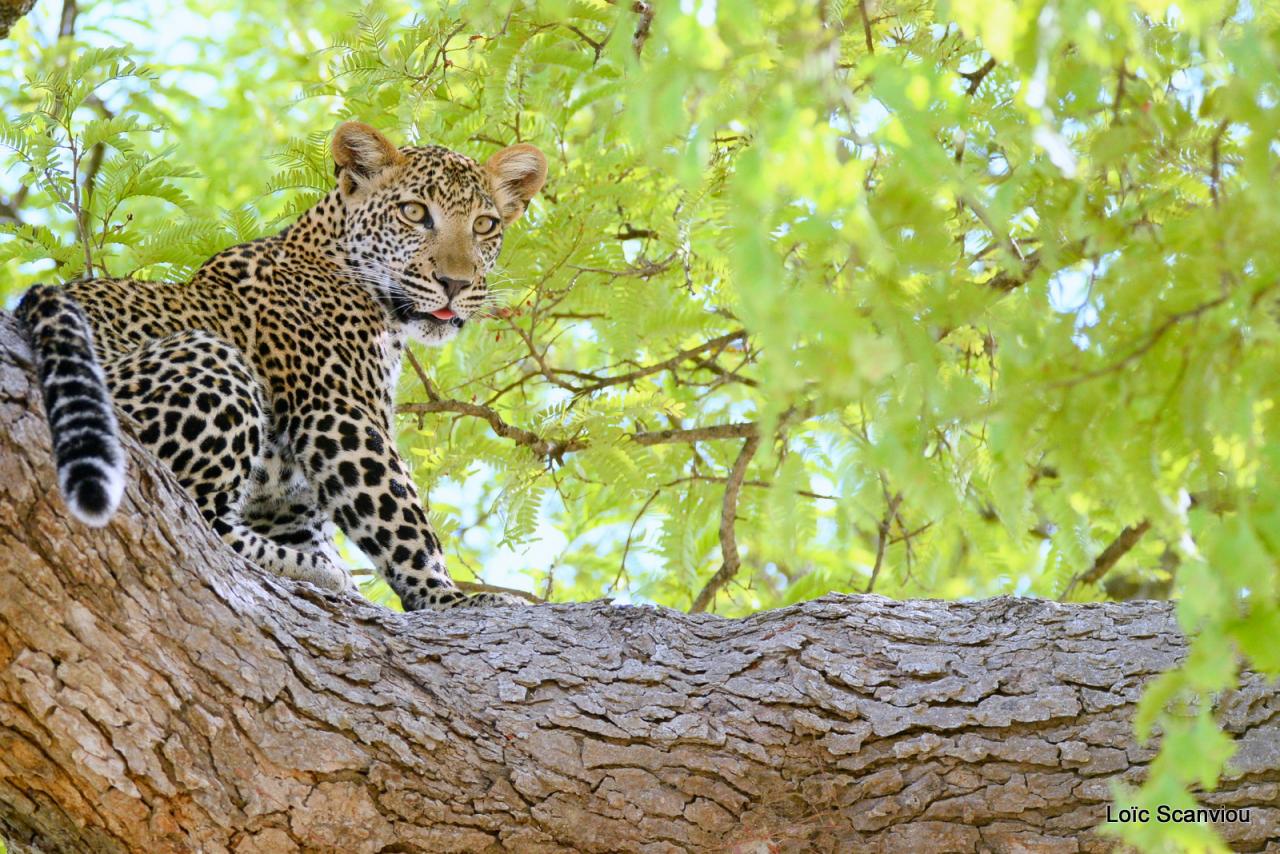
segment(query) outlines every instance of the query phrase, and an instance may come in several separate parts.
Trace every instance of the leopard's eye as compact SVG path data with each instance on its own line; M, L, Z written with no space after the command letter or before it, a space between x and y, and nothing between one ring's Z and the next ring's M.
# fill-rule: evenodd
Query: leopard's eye
M498 220L491 216L483 215L475 219L473 224L473 228L476 234L485 235L492 233L498 224Z
M410 223L431 226L431 220L428 209L423 204L416 202L404 202L399 205L399 209L403 217Z

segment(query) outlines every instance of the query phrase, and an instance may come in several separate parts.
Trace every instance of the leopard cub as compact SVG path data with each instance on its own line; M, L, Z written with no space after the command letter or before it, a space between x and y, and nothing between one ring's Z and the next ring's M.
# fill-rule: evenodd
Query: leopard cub
M228 249L212 257L184 285L100 278L29 289L16 309L36 357L55 453L60 489L73 515L89 525L104 526L117 508L125 483L125 455L120 443L116 407L138 425L138 438L171 469L215 532L236 551L270 571L332 589L352 584L332 550L331 531L340 527L372 560L408 610L509 602L492 594L465 596L449 577L441 548L394 442L394 392L407 339L438 345L453 338L487 303L486 277L500 252L504 230L519 218L546 180L546 158L531 144L512 144L482 163L439 146L398 148L368 124L345 122L331 140L338 186L281 233Z

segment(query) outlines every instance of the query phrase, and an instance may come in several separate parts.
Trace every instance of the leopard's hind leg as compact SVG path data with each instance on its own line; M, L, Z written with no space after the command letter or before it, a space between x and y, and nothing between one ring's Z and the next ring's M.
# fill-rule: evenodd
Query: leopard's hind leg
M105 372L116 406L138 424L138 438L171 469L216 533L237 552L269 571L333 590L351 587L350 575L321 551L307 552L276 542L246 526L242 513L253 485L253 473L261 466L269 423L261 386L240 351L216 335L201 331L187 331L156 339L105 364Z

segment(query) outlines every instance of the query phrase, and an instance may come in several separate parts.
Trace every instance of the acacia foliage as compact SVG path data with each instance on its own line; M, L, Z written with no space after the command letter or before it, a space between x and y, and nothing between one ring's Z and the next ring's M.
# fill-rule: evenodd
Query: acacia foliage
M12 152L0 181L0 289L12 296L34 280L69 279L86 270L180 279L216 249L274 230L332 185L324 141L339 118L361 117L406 143L441 143L481 158L517 140L548 152L552 177L527 218L511 231L494 286L507 292L508 308L404 374L402 438L464 578L485 568L500 546L521 549L555 537L564 547L524 582L552 600L606 595L737 614L838 590L949 597L1021 593L1077 599L1176 594L1184 626L1197 633L1187 664L1152 691L1140 726L1164 731L1166 748L1140 798L1175 804L1222 772L1230 749L1197 697L1231 686L1238 653L1266 672L1280 672L1276 558L1280 548L1275 320L1280 15L1271 3L895 2L706 0L658 5L576 0L536 3L450 3L426 12L386 1L353 16L346 5L189 0L151 21L132 3L82 4L69 29L53 7L23 22L0 48L1 140ZM1201 828L1133 830L1204 840Z

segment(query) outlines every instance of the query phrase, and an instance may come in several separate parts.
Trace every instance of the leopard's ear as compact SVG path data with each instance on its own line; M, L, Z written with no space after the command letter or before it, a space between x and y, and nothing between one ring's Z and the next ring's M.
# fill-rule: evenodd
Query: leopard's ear
M389 140L373 127L358 121L348 121L340 125L335 132L331 146L335 167L341 189L348 194L356 192L391 165L401 162L406 158Z
M509 224L522 215L529 201L545 184L547 172L547 161L542 152L533 145L521 143L506 148L496 153L486 162L485 167L490 176L495 201L500 211L504 224Z

